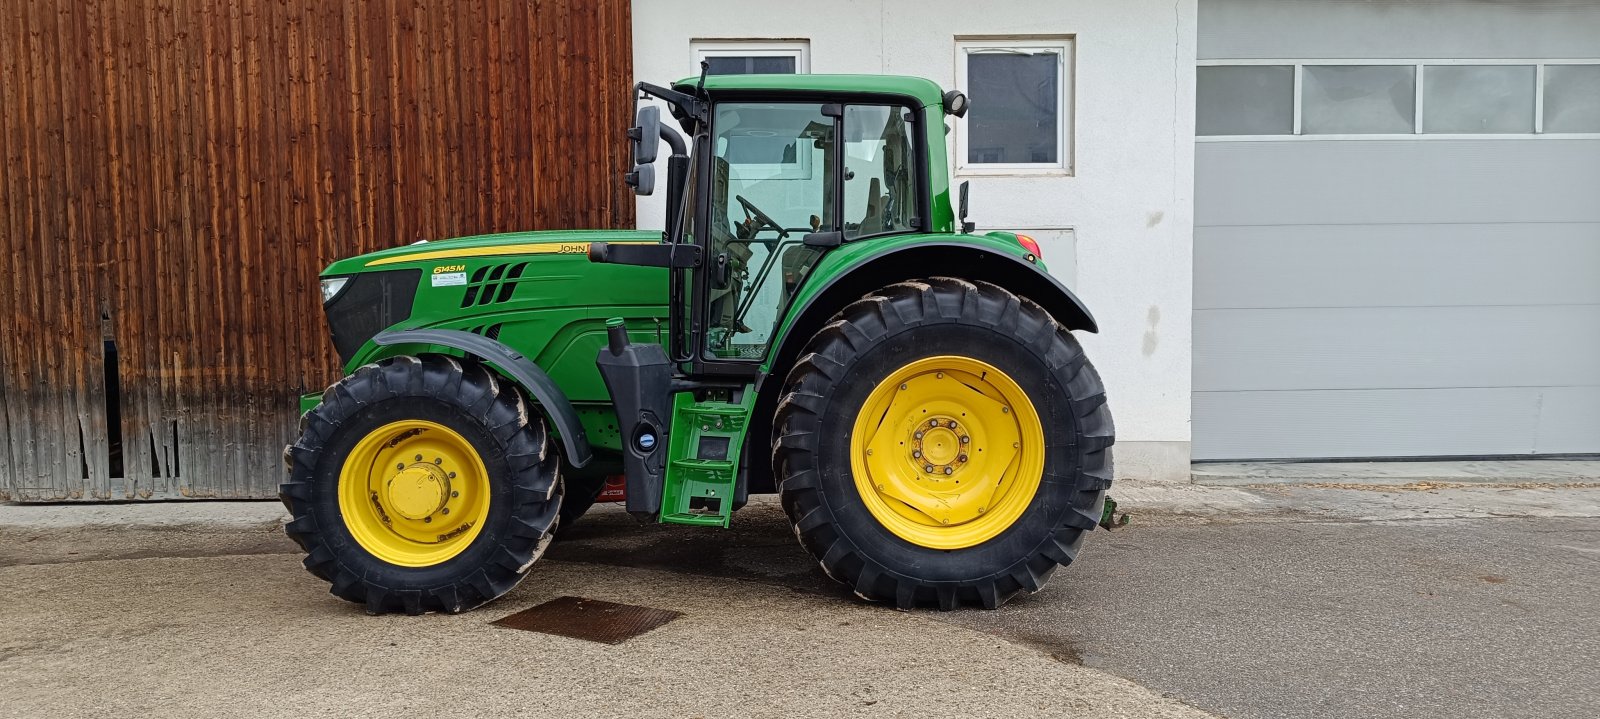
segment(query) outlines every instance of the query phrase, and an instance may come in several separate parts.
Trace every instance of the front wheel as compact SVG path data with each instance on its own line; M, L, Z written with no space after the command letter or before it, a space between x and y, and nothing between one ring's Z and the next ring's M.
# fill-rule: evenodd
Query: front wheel
M328 389L321 404L303 417L301 439L284 450L290 477L280 488L280 497L293 516L285 530L306 552L305 569L331 584L332 594L364 605L369 613L461 612L493 600L513 588L547 546L558 521L563 496L559 457L538 413L532 412L519 391L479 364L436 355L421 358L402 356L365 366Z
M1074 338L1038 305L991 284L948 278L893 284L848 306L812 340L788 379L774 424L774 466L784 507L801 542L827 573L866 599L892 601L901 608L934 603L944 610L971 603L994 609L1019 592L1038 591L1056 568L1073 560L1084 535L1096 525L1111 477L1112 424L1100 379Z

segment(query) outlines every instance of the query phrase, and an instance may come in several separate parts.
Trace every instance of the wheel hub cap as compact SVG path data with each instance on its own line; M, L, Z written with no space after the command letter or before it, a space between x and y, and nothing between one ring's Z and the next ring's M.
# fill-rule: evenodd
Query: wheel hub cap
M420 520L442 510L449 495L449 480L444 471L435 465L416 463L399 472L387 482L388 502L398 514L409 519Z

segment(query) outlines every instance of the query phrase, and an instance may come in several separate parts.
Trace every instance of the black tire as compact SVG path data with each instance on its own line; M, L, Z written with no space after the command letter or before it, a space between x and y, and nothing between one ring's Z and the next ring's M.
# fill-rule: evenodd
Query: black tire
M304 568L331 584L331 594L364 605L370 615L398 611L414 615L432 611L457 613L480 606L509 592L546 549L557 523L562 500L561 461L538 413L532 411L519 390L479 364L445 356L395 357L359 369L325 391L322 403L302 417L300 440L284 449L290 479L280 486L280 497L294 518L285 526L288 535L307 552ZM449 427L470 442L488 471L488 513L476 538L456 556L431 566L407 567L388 563L365 550L346 527L338 501L340 474L346 456L364 436L385 424L404 419L424 419Z
M1100 378L1071 334L1038 305L992 284L947 278L893 284L849 305L813 338L788 377L773 426L774 467L784 508L800 541L827 574L867 600L892 601L901 609L933 604L946 611L968 603L994 609L1020 592L1038 592L1056 568L1074 560L1085 533L1095 528L1112 478L1113 427ZM892 372L911 361L937 355L960 355L984 360L1009 374L1029 393L1042 420L1045 449L1042 482L1023 514L992 539L960 550L932 549L908 542L885 528L869 511L855 487L849 456L850 436L856 416L874 387Z

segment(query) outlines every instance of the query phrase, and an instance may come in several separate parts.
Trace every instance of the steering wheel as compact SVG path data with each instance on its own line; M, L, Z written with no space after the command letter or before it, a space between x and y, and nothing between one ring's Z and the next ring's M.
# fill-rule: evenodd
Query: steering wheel
M788 232L780 224L741 195L735 195L735 199L741 204L747 220L754 219L759 220L763 226L770 227L778 232L778 240L788 239ZM758 225L757 230L762 228Z

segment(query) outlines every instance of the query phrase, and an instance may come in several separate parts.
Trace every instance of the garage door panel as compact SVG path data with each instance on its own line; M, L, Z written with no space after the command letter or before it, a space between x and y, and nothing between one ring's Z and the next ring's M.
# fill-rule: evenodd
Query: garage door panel
M1600 386L1600 305L1565 306L1427 307L1201 310L1194 313L1194 386L1196 391L1469 387Z
M1194 394L1192 455L1196 459L1328 458L1526 454L1535 452L1541 390L1525 388L1248 392L1201 392Z
M1555 388L1543 390L1540 397L1537 451L1543 453L1592 453L1600 451L1600 412L1600 387L1581 387L1577 388Z
M1482 305L1600 304L1600 223L1533 223L1474 225L1318 225L1261 227L1208 227L1195 229L1195 276L1195 308L1348 307Z
M1196 225L1463 224L1522 222L1600 223L1600 206L1593 189L1600 186L1600 140L1575 139L1495 140L1305 140L1274 142L1200 142L1196 151Z
M1595 27L1600 26L1600 4L1563 0L1516 0L1512 2L1488 2L1484 0L1430 0L1426 2L1328 2L1324 0L1204 0L1198 7L1198 52L1200 58L1378 58L1405 57L1496 58L1587 57L1596 53Z

